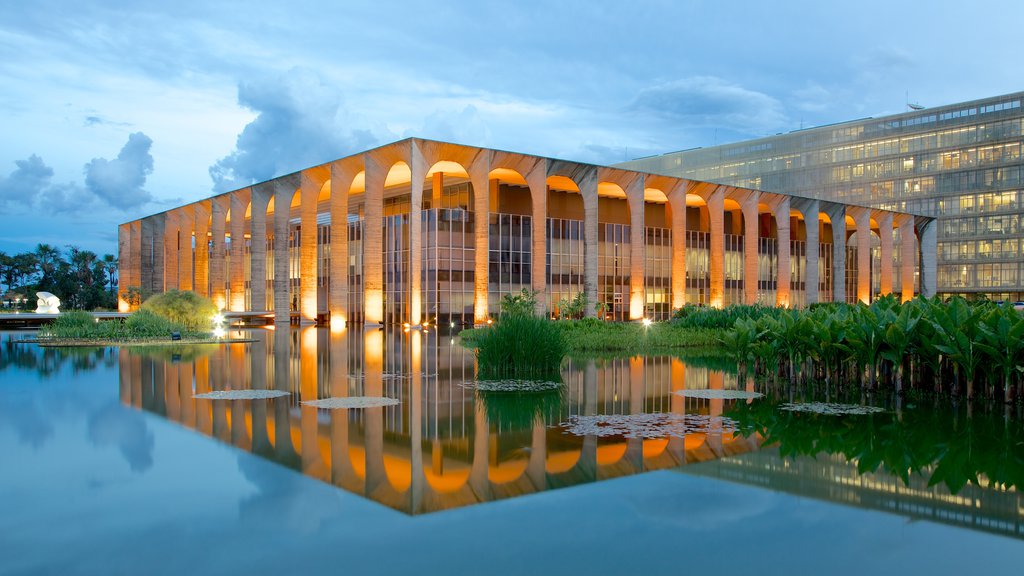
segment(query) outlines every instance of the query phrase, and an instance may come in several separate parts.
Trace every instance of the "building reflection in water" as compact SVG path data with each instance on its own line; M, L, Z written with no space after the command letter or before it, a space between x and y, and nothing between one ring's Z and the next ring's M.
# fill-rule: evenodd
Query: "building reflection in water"
M914 476L909 483L880 471L861 475L857 462L840 454L782 458L776 449L759 450L763 435L734 435L731 416L771 411L766 404L732 400L685 398L673 392L686 388L737 389L735 375L661 356L567 361L562 370L564 391L550 395L522 395L512 399L479 393L462 384L475 378L474 355L449 337L431 332L340 331L314 328L251 331L252 342L159 352L119 349L121 402L157 414L218 440L408 514L426 513L655 470L675 468L813 497L1024 537L1024 500L1015 488L986 488L970 485L958 495ZM697 418L706 424L703 428L633 438L595 433L573 435L565 423L593 416L661 414L679 420ZM345 396L383 396L399 399L399 405L378 408L325 410L303 405L302 401ZM287 391L289 395L273 399L240 401L194 399L193 394L217 390L250 388ZM689 468L693 462L716 462Z
M705 460L757 449L757 440L734 436L721 423L726 400L683 399L672 392L682 388L735 388L735 376L686 364L669 356L569 361L563 369L564 392L513 399L480 394L463 384L474 380L474 354L446 336L431 332L341 331L311 327L298 330L255 330L247 334L255 341L207 348L208 354L155 355L122 347L119 355L121 402L160 415L218 440L407 513L426 513ZM699 414L711 417L706 431L654 438L570 434L559 424L581 416L642 413ZM400 404L381 408L327 410L301 404L307 400L347 396L384 396L398 399ZM193 395L220 389L276 389L291 393L280 398L242 401L193 399Z

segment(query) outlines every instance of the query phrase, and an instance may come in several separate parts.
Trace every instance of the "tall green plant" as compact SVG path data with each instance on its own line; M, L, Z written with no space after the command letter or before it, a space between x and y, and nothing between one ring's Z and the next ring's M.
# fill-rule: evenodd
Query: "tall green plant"
M508 378L531 379L558 379L560 365L566 351L566 344L558 328L548 320L524 314L511 314L501 318L495 325L485 329L477 339L478 376L483 379Z

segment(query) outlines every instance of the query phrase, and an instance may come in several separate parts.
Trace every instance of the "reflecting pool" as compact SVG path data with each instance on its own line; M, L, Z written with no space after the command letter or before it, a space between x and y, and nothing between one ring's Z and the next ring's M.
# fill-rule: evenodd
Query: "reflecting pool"
M867 398L808 398L738 380L725 363L658 356L567 360L559 392L510 395L475 390L473 354L450 336L433 333L309 329L247 330L245 343L185 347L45 349L16 342L27 333L0 333L0 447L5 455L0 482L0 574L279 573L348 571L361 574L402 572L656 574L703 568L762 573L950 573L989 568L1018 570L1024 557L1024 424L1015 410L955 410L928 399L893 405ZM880 407L878 413L841 415L793 411L813 400ZM364 398L392 398L398 404L365 408L320 409L307 401ZM240 400L195 398L208 392L277 391L278 397Z

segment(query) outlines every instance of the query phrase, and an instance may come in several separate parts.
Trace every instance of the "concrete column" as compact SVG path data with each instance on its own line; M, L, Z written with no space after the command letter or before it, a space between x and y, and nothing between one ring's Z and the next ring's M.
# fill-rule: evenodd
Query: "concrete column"
M744 231L744 303L751 306L757 302L758 292L758 273L759 237L758 206L760 198L760 192L751 190L746 193L745 197L741 199L741 211L743 215Z
M141 289L141 247L142 243L141 230L141 221L137 220L131 223L130 228L129 261L130 265L128 269L129 273L129 282L126 286Z
M776 306L785 307L790 306L790 297L792 276L791 271L791 202L789 196L778 196L773 199L772 207L777 229L777 259L776 282Z
M183 291L192 291L194 287L194 252L193 245L194 223L194 206L185 206L179 210L179 243L178 255L179 289Z
M366 495L372 497L379 487L386 486L388 481L384 464L385 441L384 436L384 409L371 409L364 412L365 481ZM384 345L384 332L380 330L365 330L364 335L364 394L368 396L383 396Z
M474 305L473 324L483 324L488 320L489 250L489 213L497 207L496 199L491 197L492 182L489 177L491 161L491 154L481 152L474 157L466 167L472 188L474 218ZM493 181L496 188L497 181Z
M422 235L422 210L424 185L427 169L421 149L414 141L411 146L411 158L410 169L411 175L410 188L409 241L409 267L408 288L410 293L408 303L408 316L407 321L414 326L419 325L424 321L423 306L422 274L423 260Z
M916 225L920 239L920 292L922 296L930 298L935 296L937 291L937 225L934 219L919 218Z
M671 212L671 233L672 255L671 265L672 309L682 308L686 302L686 210L685 191L681 191L668 199Z
M546 164L542 161L538 160L534 167L526 176L531 195L532 207L532 253L531 268L532 289L537 293L535 313L542 316L547 316L548 295L547 276L547 256L548 252L546 226L547 218L548 188L546 182Z
M209 268L211 289L210 296L218 310L222 310L227 306L225 291L225 243L226 221L229 197L221 196L211 200L211 225L212 247L211 259Z
M644 179L641 175L632 181L627 187L626 192L630 213L630 283L629 320L638 320L645 317L645 237Z
M900 268L901 280L901 301L906 302L914 298L915 290L914 274L917 261L917 242L915 234L913 217L908 215L900 215L898 223L901 240L901 264Z
M154 222L152 217L142 218L140 224L141 238L139 242L141 259L139 269L141 276L140 275L139 285L145 292L149 293L154 291L154 251L153 247L154 235Z
M314 406L300 405L301 455L301 463L303 474L327 482L329 477L329 472L320 451L318 409ZM313 326L307 326L300 332L300 397L302 402L315 400L319 397L318 365L318 329Z
M194 280L193 290L198 294L209 297L209 235L210 209L208 200L194 204L195 247Z
M833 302L846 302L846 210L844 206L838 205L832 205L827 212L831 222L833 241L832 276L833 281L832 298Z
M871 245L870 214L866 209L855 209L852 214L855 221L857 236L858 261L857 280L857 300L866 304L871 302L871 256L870 249Z
M173 211L167 213L165 222L164 239L164 290L178 289L179 284L179 273L178 269L179 249L179 230L178 215Z
M894 268L893 263L893 214L890 212L880 212L876 218L879 229L881 259L880 268L880 294L884 296L892 293Z
M273 282L274 318L275 324L290 324L291 297L290 292L290 263L289 244L291 202L297 189L290 180L276 180L274 184L274 275Z
M596 171L588 174L577 183L584 200L584 289L587 299L586 317L595 317L598 297L598 287L599 257L597 176Z
M250 311L268 311L266 291L267 283L267 227L266 218L269 201L273 193L271 185L268 183L255 186L251 189L250 250Z
M245 311L245 267L244 263L246 241L245 236L246 210L250 193L249 188L230 193L230 208L231 218L230 225L231 245L229 278L230 292L229 310L234 311Z
M365 183L364 226L362 242L363 252L364 319L367 326L379 325L383 323L384 316L383 271L383 205L384 183L391 165L385 166L370 152L364 156L365 168Z
M424 486L426 482L423 463L423 416L422 412L423 406L423 332L414 330L409 333L410 401L408 408L409 412L410 456L410 469L409 510L412 515L422 511Z
M819 273L820 245L819 229L820 225L819 216L821 203L817 200L811 200L802 203L806 234L806 262L804 274L805 290L805 304L814 304L820 302L819 287L820 280Z
M724 200L724 186L718 186L707 196L706 201L709 214L710 244L710 295L709 302L712 307L720 308L724 306Z
M489 194L490 180L481 187L474 186L473 202L474 206L474 324L485 324L488 318L489 248L489 216L491 208L490 193Z
M130 308L127 298L128 279L130 275L129 269L131 265L130 245L131 231L131 223L126 223L118 226L118 311L122 313L128 312Z
M330 238L331 246L330 271L328 294L332 325L339 328L348 320L349 274L348 214L349 208L349 194L351 183L355 176L354 169L336 161L331 166L331 196L330 200L331 230Z
M432 197L431 208L436 210L442 208L442 201L444 181L444 176L442 172L438 171L432 175Z
M155 293L160 293L164 291L164 280L165 246L164 242L166 227L166 213L162 213L150 217L152 229L152 233L151 248L152 252L150 290Z
M301 220L300 237L300 287L299 310L301 323L316 323L318 309L318 244L317 201L324 179L316 176L310 170L302 171L300 182L300 216Z

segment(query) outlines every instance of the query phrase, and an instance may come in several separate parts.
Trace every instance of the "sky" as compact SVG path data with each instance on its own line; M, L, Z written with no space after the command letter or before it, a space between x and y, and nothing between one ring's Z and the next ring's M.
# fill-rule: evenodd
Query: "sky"
M153 1L7 0L0 11L0 251L21 252L42 243L116 253L117 224L411 136L605 164L643 156L770 135L806 127L905 111L907 102L933 106L1024 90L1019 24L1024 18L1024 3L996 0L971 8L961 2L683 1L510 1L414 2L354 1Z

